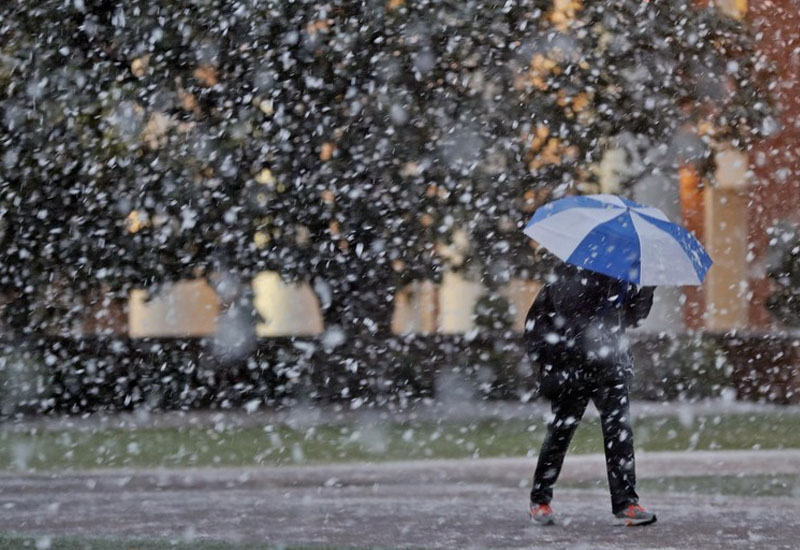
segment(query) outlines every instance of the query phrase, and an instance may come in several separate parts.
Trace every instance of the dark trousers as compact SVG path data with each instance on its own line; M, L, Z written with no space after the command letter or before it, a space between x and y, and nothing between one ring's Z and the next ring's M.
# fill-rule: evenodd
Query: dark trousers
M554 485L560 473L569 444L590 400L594 402L600 414L602 426L608 480L611 496L612 510L615 514L623 510L629 505L638 503L638 496L635 491L635 472L633 438L630 422L627 381L619 379L585 383L566 389L551 397L551 406L554 417L548 426L546 437L542 445L534 475L531 502L537 504L549 504L552 498Z

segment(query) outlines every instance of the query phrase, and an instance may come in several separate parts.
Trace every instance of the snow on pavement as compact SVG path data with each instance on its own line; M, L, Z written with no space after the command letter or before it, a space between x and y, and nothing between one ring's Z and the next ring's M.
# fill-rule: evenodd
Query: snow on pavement
M658 513L659 523L649 528L629 529L614 525L604 484L593 490L557 489L553 504L560 518L559 525L549 529L531 525L525 513L533 460L523 458L469 460L446 460L269 468L242 468L96 471L25 474L0 473L0 531L26 533L189 538L350 547L401 548L627 548L726 549L798 548L800 502L795 498L663 493L643 494L643 503ZM706 475L800 474L800 450L640 453L637 459L640 478ZM567 456L562 481L603 480L605 473L602 455Z

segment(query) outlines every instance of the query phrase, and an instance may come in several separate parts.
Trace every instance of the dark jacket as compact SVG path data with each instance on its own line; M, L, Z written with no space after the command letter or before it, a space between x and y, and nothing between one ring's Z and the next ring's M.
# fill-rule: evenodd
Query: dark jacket
M541 375L560 374L563 382L572 378L614 378L630 376L632 369L632 362L624 334L626 329L636 325L647 317L652 306L654 287L642 287L592 272L571 267L564 264L556 271L552 281L544 285L527 314L525 330L529 354L542 370Z

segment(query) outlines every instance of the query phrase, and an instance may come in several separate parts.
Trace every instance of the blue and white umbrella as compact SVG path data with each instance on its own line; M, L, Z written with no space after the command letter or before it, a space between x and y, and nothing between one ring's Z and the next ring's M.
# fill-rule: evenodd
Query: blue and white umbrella
M644 206L614 195L599 194L563 198L540 207L524 229L524 233L567 263L619 279L646 286L671 285L700 285L713 261L694 236L684 228L671 222L659 209Z

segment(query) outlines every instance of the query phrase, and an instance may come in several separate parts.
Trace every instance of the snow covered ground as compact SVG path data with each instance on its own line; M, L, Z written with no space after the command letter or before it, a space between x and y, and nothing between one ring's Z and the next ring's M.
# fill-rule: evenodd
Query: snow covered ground
M641 494L644 504L658 513L660 521L653 527L634 529L614 526L604 483L604 465L602 455L568 456L561 482L573 488L558 489L553 504L561 520L554 528L531 526L525 510L533 461L526 458L428 461L272 468L224 468L185 470L122 470L40 474L0 474L0 532L122 536L173 539L207 539L332 547L421 548L684 549L795 549L800 538L800 487L789 496L775 497L703 493L653 492ZM640 480L693 476L750 476L800 473L800 450L641 453L637 458ZM588 489L574 488L586 481Z

